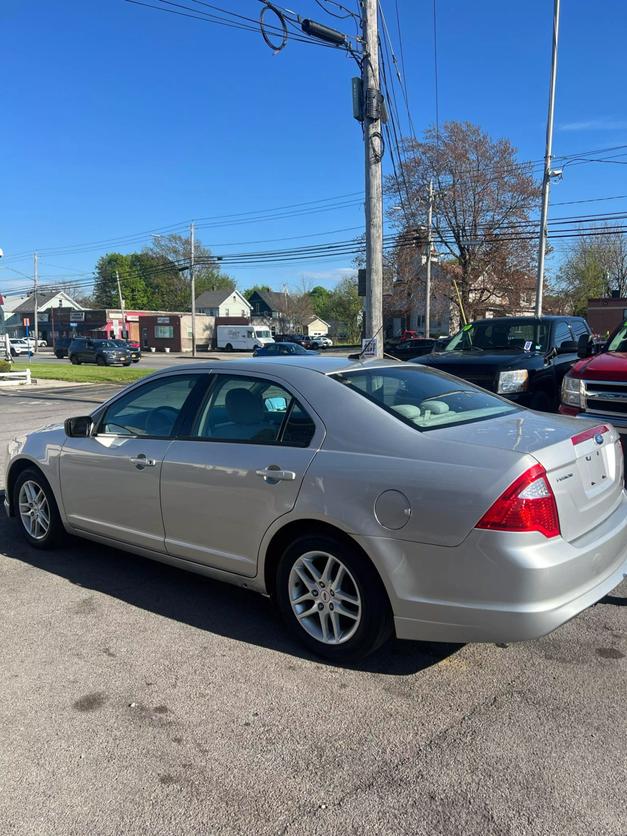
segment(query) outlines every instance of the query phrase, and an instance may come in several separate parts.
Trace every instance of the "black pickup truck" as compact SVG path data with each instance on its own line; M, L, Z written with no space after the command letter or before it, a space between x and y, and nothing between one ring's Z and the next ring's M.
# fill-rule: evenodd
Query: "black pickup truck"
M580 340L587 341L591 336L590 328L584 318L565 316L544 316L540 317L507 317L478 320L468 324L450 340L444 351L415 358L411 362L427 365L452 374L530 408L543 411L555 411L559 405L561 381L576 360Z

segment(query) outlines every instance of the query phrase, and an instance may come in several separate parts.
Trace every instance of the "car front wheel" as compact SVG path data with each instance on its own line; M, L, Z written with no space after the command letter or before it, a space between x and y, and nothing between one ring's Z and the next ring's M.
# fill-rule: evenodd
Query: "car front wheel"
M298 539L287 548L280 561L277 572L275 594L281 614L292 634L318 655L337 662L352 662L372 653L388 639L393 631L389 604L382 582L373 566L358 549L330 536L307 536Z
M48 483L41 473L35 468L28 468L20 474L14 487L13 502L15 513L25 539L33 546L40 549L48 549L56 546L62 536L64 531L54 496Z

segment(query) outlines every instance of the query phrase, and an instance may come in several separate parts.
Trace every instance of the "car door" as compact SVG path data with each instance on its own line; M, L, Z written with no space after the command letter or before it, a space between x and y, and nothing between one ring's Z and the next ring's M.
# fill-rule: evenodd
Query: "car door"
M182 373L161 376L125 392L97 415L93 432L89 437L67 438L60 455L60 474L63 505L70 525L77 530L160 552L164 552L164 532L160 503L160 482L163 459L172 439L194 407L194 399L198 398L197 406L207 386L208 376L201 373Z
M258 549L264 533L273 522L294 507L305 473L324 437L324 427L309 405L283 382L267 375L226 373L217 374L199 411L190 437L175 439L167 450L162 469L161 493L166 549L171 555L248 577L256 575Z
M552 361L555 377L555 383L558 393L561 386L562 380L572 365L577 359L577 353L575 349L574 351L563 354L559 354L554 357ZM567 342L576 343L576 339L567 321L562 320L556 323L554 332L553 345L559 349L562 344Z

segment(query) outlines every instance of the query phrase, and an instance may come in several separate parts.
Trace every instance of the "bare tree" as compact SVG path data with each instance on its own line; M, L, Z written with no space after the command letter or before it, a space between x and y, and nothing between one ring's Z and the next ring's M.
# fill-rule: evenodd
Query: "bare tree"
M557 290L565 297L569 298L574 311L585 314L587 310L587 299L593 297L609 296L613 291L624 297L627 293L627 236L607 226L600 226L591 234L583 234L573 241L560 267L557 277Z
M493 140L478 127L470 123L448 122L437 132L433 128L426 131L423 142L408 138L404 143L404 160L398 179L393 176L387 179L386 190L391 200L401 203L402 212L395 211L393 218L404 237L426 226L429 182L433 183L435 193L433 213L434 241L443 254L449 256L457 266L459 296L469 318L492 304L513 308L526 290L533 270L535 243L530 237L528 224L530 211L537 205L539 190L529 167L516 161L516 150L507 139ZM452 303L458 304L458 294L450 287L449 292Z

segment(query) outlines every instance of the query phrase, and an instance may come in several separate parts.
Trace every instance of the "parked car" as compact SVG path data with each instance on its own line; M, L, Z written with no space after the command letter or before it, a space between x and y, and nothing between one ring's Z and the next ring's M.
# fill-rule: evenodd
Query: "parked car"
M131 356L132 362L135 363L139 362L141 359L141 348L139 342L120 339L116 339L112 341L118 346L122 348L127 348Z
M227 350L225 351L242 350L252 351L255 348L263 346L274 341L270 331L267 327L263 327L251 325L231 326L233 325L219 325L217 328L217 348Z
M23 340L33 349L37 344L37 347L47 347L47 341L41 338L37 339L37 340L33 337L24 337Z
M402 360L408 360L431 353L435 348L437 342L436 339L426 338L418 338L405 340L395 344L385 344L384 349L385 353Z
M604 345L600 353L593 353L594 347L589 340L582 339L579 349L580 360L572 366L562 383L560 413L599 422L611 422L622 435L626 448L627 445L627 415L627 321L614 331L610 338Z
M315 355L319 352L305 349L300 344L289 342L274 342L253 350L253 356L258 357Z
M74 339L69 345L68 354L70 362L77 365L83 363L95 363L99 365L117 365L130 366L132 361L131 354L128 348L117 345L116 341L108 339L92 339L83 337Z
M544 316L539 318L533 317L508 317L479 320L465 325L460 332L451 339L443 350L411 361L442 370L504 396L517 403L541 411L556 411L559 405L562 379L577 358L579 336L590 335L590 329L585 319L578 317Z
M214 371L205 364L166 369L123 390L91 413L13 440L9 445L5 504L31 546L51 548L65 531L271 595L291 632L315 652L337 662L354 660L375 649L389 637L450 642L507 642L532 639L548 633L611 591L627 571L627 495L623 490L623 460L612 425L583 429L573 418L541 415L427 366L390 362L351 363L342 358L296 356L231 362Z
M316 334L309 338L311 339L312 347L323 349L333 347L333 343L332 339L325 335L320 334Z
M67 338L56 338L54 342L54 354L58 359L62 359L68 356L68 350L71 343L73 339Z
M31 350L31 348L25 339L19 338L11 338L10 341L10 351L12 356L18 356L24 354L28 354Z

